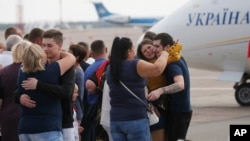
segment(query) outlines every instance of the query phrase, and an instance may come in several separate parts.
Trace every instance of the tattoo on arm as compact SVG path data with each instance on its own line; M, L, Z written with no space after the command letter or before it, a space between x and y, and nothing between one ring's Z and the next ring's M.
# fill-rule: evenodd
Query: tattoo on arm
M168 86L161 88L163 89L163 93L166 94L171 94L176 93L181 91L182 89L177 83L173 83L175 84L172 84Z

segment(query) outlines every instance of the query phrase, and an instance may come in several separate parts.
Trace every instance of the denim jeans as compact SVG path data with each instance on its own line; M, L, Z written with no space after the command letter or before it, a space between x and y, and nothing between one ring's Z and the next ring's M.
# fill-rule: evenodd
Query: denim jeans
M47 132L32 134L19 134L19 140L22 141L63 141L63 139L62 132L60 131L49 131L51 132Z
M149 123L148 119L138 119L140 120L122 121L111 121L110 126L111 124L111 131L112 137L114 141L151 141L150 131L149 128Z

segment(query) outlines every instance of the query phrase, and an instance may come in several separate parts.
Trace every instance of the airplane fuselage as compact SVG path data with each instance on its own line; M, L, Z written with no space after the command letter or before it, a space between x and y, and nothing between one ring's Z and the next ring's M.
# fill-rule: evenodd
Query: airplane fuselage
M176 40L178 39L183 45L183 55L186 59L190 67L210 70L229 71L237 71L250 73L249 62L250 21L250 11L249 9L250 1L244 0L238 1L230 0L226 1L220 0L206 0L202 1L196 0L190 0L168 15L149 30L157 33L162 32L166 32L172 35Z
M94 5L96 9L99 19L99 20L115 24L120 25L126 25L142 27L148 28L152 26L158 22L163 17L134 17L123 15L113 13L109 12L109 10L100 2L93 2Z

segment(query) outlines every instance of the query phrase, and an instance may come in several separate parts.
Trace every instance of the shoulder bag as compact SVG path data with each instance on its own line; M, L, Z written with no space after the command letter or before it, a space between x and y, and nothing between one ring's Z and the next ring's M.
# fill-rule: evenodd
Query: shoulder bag
M141 102L147 107L147 112L149 121L149 125L153 125L158 123L159 122L159 118L154 111L154 107L153 105L149 103L150 104L147 104L136 95L121 81L120 80L120 84L131 94Z

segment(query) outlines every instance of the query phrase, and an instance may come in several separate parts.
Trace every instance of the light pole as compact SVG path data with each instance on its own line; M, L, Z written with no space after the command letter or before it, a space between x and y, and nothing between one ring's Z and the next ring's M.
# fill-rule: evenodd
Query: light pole
M23 15L23 7L22 0L19 0L18 2L17 9L17 13L18 23L18 27L23 31L24 30Z
M60 8L59 7L60 12L59 10L60 14L59 12L60 16L60 26L61 28L63 24L62 11L62 0L59 0L59 4Z

